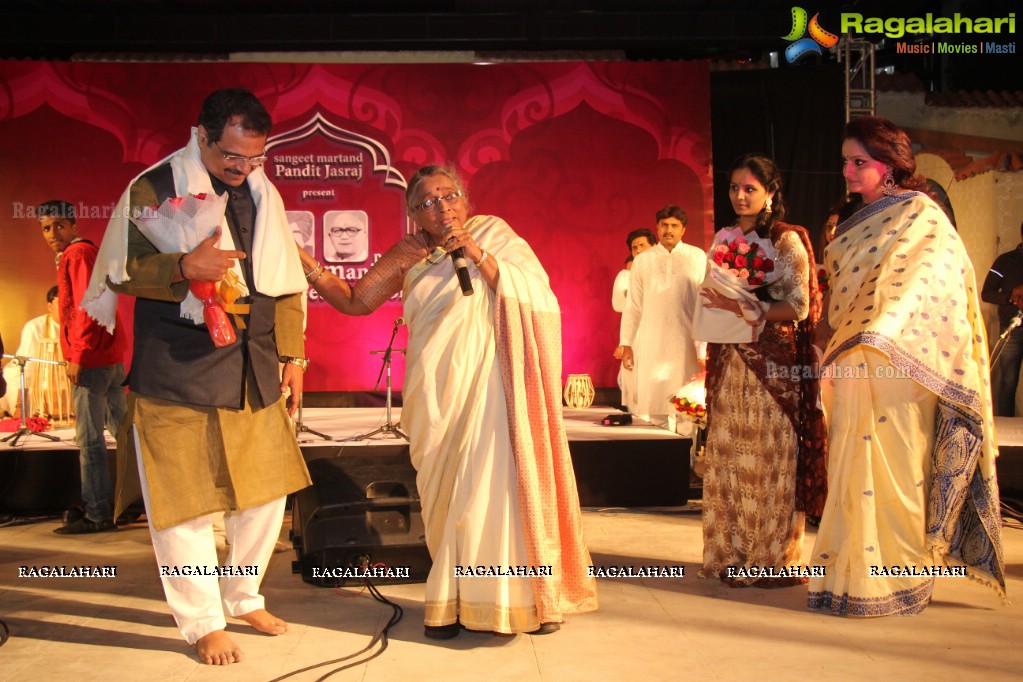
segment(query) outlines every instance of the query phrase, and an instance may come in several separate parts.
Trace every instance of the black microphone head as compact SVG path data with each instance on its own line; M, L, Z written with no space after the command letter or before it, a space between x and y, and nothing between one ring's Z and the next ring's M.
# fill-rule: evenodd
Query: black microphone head
M460 247L450 252L460 287L464 296L468 296L474 293L470 275L468 270L463 248Z

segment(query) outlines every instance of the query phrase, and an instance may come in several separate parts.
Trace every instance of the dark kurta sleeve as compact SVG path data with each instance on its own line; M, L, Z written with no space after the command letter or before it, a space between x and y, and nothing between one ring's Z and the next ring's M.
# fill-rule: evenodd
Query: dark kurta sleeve
M184 299L188 289L187 280L171 284L183 253L160 253L133 223L129 223L127 271L129 279L121 284L110 283L111 289L121 294L157 300L179 302ZM154 188L148 179L142 178L131 187L130 204L131 215L135 215L136 211L144 207L158 205L159 201Z
M1011 254L1001 254L994 262L985 279L981 293L981 299L985 302L998 305L1008 305L1010 301L1011 288L1003 286L1005 282L1005 274L1012 264L1006 256Z

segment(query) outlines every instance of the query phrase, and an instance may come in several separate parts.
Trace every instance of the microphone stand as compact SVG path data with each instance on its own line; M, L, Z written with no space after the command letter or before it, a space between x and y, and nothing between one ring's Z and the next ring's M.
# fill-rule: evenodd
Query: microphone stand
M63 361L57 361L7 354L3 354L2 358L9 358L20 367L19 376L19 386L21 409L21 425L14 433L0 440L0 442L12 441L8 444L12 447L17 445L22 436L30 436L34 435L46 438L52 441L60 442L60 438L44 433L34 431L28 428L26 414L28 410L25 375L25 370L28 363L33 362L62 366L68 365Z
M409 437L399 427L399 423L392 423L392 384L391 365L394 340L402 319L400 317L395 323L389 343L385 351L369 351L373 354L383 354L383 360L381 370L374 388L374 392L378 389L381 378L386 370L386 420L384 425L362 436L367 439L378 434L387 434L397 438L402 438L408 441ZM395 352L405 353L405 349L399 349Z
M332 437L312 429L303 424L303 414L304 392L300 398L296 418L294 421L296 435L296 439L298 439L302 433L307 433L328 441L333 441Z
M992 350L989 362L990 371L993 372L997 360L1002 351L1007 340L1012 331L1018 327L1023 323L1023 309L1013 317L1009 324L1000 336Z

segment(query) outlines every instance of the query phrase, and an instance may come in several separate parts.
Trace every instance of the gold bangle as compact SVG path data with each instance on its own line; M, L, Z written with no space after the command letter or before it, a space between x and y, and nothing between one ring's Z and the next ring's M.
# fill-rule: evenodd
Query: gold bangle
M321 268L319 274L313 279L309 281L310 286L315 286L316 282L322 277L325 271L321 264Z

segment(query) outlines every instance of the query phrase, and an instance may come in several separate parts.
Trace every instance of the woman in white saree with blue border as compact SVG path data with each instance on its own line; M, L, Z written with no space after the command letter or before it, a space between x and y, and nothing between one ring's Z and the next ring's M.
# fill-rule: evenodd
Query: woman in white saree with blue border
M831 278L826 313L833 333L824 353L822 395L829 428L828 497L810 562L826 572L809 580L809 608L850 616L908 615L921 612L931 600L935 577L962 575L992 587L1004 598L1004 578L995 459L997 453L990 398L988 353L973 267L959 237L941 208L925 194L905 188L919 186L908 137L887 120L872 117L854 120L847 127L843 153L849 193L861 194L866 205L842 223L823 257Z

